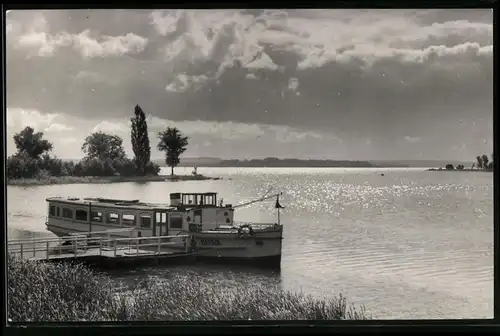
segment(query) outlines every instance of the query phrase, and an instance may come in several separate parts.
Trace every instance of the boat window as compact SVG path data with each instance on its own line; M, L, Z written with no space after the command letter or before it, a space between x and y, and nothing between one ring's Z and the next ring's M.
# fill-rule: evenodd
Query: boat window
M163 212L156 212L156 223L163 223L161 224L167 223L167 213Z
M182 229L183 225L183 219L182 215L178 214L171 214L170 217L170 228L175 229Z
M151 225L152 219L151 215L147 214L141 214L140 217L140 222L141 228L151 228Z
M72 219L73 217L73 213L72 209L66 208L62 208L62 217L65 218Z
M87 212L88 211L77 209L75 212L75 216L76 220L81 221L88 221Z
M56 209L55 205L50 205L49 208L49 216L55 216L56 214Z
M107 213L107 215L106 222L109 223L114 224L118 224L119 222L119 214L109 212L111 213Z
M215 205L215 200L213 196L211 195L205 195L204 198L204 204L207 205Z
M56 216L59 217L60 217L60 207L57 207L56 210Z
M131 226L135 226L136 222L136 216L132 214L123 214L122 217L122 224Z
M103 213L101 212L96 211L92 211L91 214L92 222L97 222L102 223L103 219Z
M185 195L183 195L183 199L182 203L185 204L191 204L196 203L195 195L189 194Z

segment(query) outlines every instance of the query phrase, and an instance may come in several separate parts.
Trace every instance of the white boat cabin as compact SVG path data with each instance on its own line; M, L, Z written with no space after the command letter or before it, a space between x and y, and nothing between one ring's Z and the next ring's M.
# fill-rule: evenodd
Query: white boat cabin
M47 228L58 235L65 235L76 232L100 231L119 228L134 228L143 236L175 235L182 232L190 231L190 224L198 224L205 230L215 229L221 226L232 226L234 219L234 210L231 204L223 204L222 199L217 205L217 193L170 193L170 204L143 203L138 200L126 200L99 198L78 198L56 197L47 198L48 206Z

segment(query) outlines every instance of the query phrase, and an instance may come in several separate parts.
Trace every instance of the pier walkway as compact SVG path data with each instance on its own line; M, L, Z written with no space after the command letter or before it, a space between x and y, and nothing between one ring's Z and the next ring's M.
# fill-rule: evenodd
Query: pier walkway
M163 259L170 259L190 256L192 254L190 250L189 235L146 237L110 237L114 232L107 231L77 234L64 237L8 240L8 253L24 259L40 261L54 261L75 260L97 264L103 263L113 265L121 263L130 263L150 261L158 262Z

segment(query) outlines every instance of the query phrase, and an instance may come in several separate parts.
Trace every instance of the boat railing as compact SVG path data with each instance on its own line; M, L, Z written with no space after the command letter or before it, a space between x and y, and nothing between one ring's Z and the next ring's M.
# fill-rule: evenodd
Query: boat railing
M84 233L85 235L94 234L99 234L118 233L134 231L137 229L135 228L120 228L118 229L111 229L99 231L91 231ZM73 236L74 235L82 235L82 233L70 233L69 235Z
M241 227L246 225L251 226L253 230L258 231L263 231L272 232L281 230L282 225L275 223L262 223L240 222L233 222L233 225L227 223L221 224L212 224L210 228L206 228L209 230L226 231L237 231Z
M240 227L244 225L248 225L252 227L255 230L262 230L277 229L283 226L281 224L273 223L261 223L241 222L234 222L234 224L233 224L236 228Z
M123 233L121 234L128 233L128 237L133 237L133 234L138 231L136 228L121 228L119 229L111 229L100 231L90 231L83 234L81 233L71 233L68 235L75 236L81 236L83 235L88 237L97 236L102 236L110 238L115 235L116 236L122 237L123 236L118 234Z
M23 240L8 241L8 253L18 255L22 258L29 258L50 259L50 256L56 254L67 254L75 256L87 253L90 249L96 249L96 254L102 256L103 252L107 253L111 252L112 257L116 257L117 251L128 250L128 255L137 255L142 254L144 250L149 253L157 254L161 254L161 247L176 244L175 239L181 239L186 242L185 247L187 253L190 248L189 239L189 235L164 236L142 237L111 238L101 237L90 237L78 235L64 237L40 239L34 241L33 239ZM45 252L44 257L37 256L37 252ZM70 243L67 245L63 245L64 242Z

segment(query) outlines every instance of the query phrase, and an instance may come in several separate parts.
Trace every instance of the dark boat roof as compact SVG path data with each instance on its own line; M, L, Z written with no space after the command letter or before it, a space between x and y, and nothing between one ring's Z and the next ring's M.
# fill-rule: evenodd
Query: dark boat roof
M45 200L48 202L58 202L65 203L73 205L79 205L87 207L90 205L92 206L109 208L130 209L134 209L150 211L155 209L170 210L172 211L177 210L177 207L173 207L168 204L156 203L149 203L141 202L138 200L123 200L119 199L97 198L87 198L65 197L50 197Z

